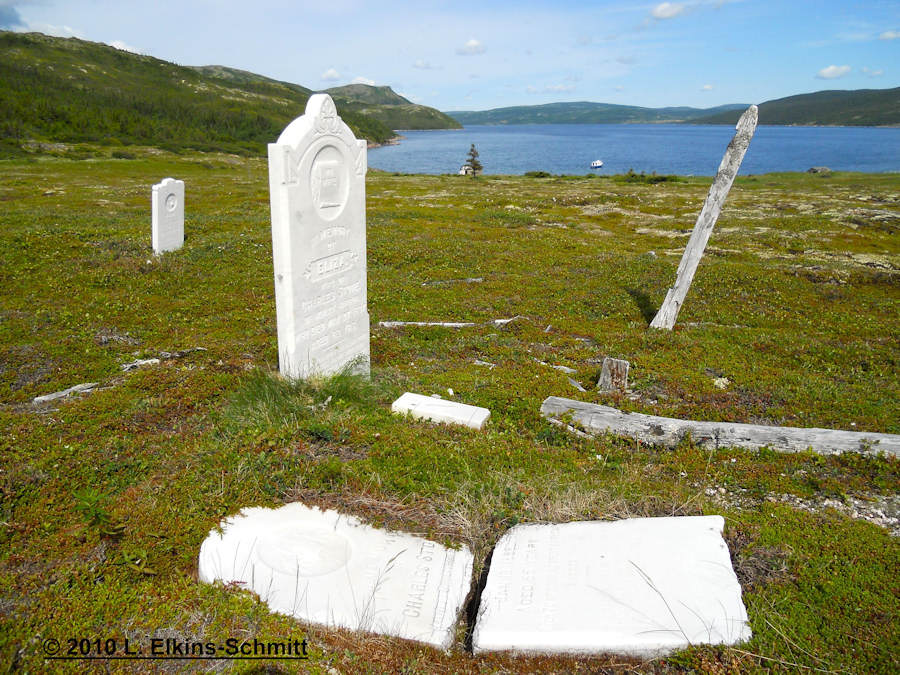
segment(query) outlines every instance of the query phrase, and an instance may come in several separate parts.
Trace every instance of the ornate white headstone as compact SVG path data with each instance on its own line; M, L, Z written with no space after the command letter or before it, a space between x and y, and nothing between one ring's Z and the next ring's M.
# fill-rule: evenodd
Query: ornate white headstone
M469 591L473 557L467 548L451 549L415 535L379 530L331 510L323 511L293 502L277 509L249 508L223 522L221 531L212 530L199 551L199 578L205 582L218 581L257 593L271 610L318 624L402 637L448 648L452 642L459 613Z
M158 184L152 185L152 247L156 254L179 249L183 246L184 239L184 203L185 185L182 180L177 180L167 177Z
M305 114L289 124L275 143L268 145L274 269L280 372L289 378L304 378L314 374L334 374L353 361L358 365L358 370L367 374L370 349L366 278L365 178L367 168L366 141L357 139L337 114L333 101L326 93L310 96Z

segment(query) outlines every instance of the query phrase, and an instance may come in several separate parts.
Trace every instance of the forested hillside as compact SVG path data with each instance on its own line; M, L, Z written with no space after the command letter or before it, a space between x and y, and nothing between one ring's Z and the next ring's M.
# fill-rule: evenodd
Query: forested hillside
M842 91L832 90L799 95L768 101L759 105L759 120L760 124L781 125L887 126L900 124L900 88ZM727 111L712 116L695 119L694 123L736 123L740 111Z
M298 85L274 81L248 72L238 78L232 70L215 67L191 68L81 40L50 37L36 33L0 32L0 155L18 154L29 141L101 143L111 145L148 145L175 151L187 150L222 151L260 155L290 121L302 113L311 91ZM379 144L394 136L391 128L376 119L346 109L338 102L339 112L357 136Z

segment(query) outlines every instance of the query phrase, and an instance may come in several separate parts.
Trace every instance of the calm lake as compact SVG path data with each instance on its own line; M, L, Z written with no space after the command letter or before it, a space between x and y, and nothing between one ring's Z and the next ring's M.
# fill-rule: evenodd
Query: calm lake
M403 131L400 144L372 149L368 152L369 167L395 172L433 174L456 173L464 162L471 143L475 143L485 174L522 174L528 171L541 170L556 174L589 174L591 160L600 159L605 165L595 173L606 174L625 173L631 168L638 172L714 176L734 129L728 125L639 124L538 124L501 126L469 126L462 130L434 131ZM805 171L812 166L827 166L833 170L869 172L900 172L900 128L759 126L740 169L740 175L785 171Z

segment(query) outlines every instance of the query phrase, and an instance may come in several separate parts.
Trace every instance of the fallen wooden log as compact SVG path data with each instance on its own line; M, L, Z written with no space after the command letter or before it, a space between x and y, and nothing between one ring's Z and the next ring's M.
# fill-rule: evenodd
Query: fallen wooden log
M592 436L606 432L627 436L645 443L674 447L688 435L695 444L708 448L739 447L754 449L766 447L783 452L800 452L810 449L820 454L839 454L843 452L857 452L873 455L883 452L895 456L900 456L900 435L894 434L823 429L757 425L738 423L683 420L636 413L626 413L615 408L558 397L547 397L541 407L542 415L550 419L576 425Z

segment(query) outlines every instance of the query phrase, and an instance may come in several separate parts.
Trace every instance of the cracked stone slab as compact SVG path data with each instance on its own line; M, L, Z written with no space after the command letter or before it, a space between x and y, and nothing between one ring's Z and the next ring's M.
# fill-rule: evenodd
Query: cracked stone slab
M473 557L466 547L454 550L418 536L381 530L367 525L353 517L296 502L274 509L253 507L223 521L220 531L212 529L199 552L199 579L207 583L219 582L255 592L273 611L327 627L340 627L415 640L446 649L452 643L459 614L470 587Z
M519 525L509 530L499 541L493 554L473 633L473 650L477 653L489 651L596 654L611 653L650 659L695 644L734 644L752 637L740 589L722 533L725 520L720 516L687 517L640 518L608 522L583 522Z

